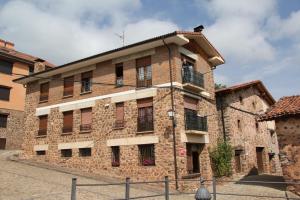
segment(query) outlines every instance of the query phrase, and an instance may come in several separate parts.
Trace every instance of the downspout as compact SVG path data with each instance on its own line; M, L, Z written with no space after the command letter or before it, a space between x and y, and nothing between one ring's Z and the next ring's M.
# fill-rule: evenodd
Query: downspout
M174 167L176 190L178 190L178 172L177 163L176 146L176 136L175 132L176 124L175 117L174 100L173 82L173 75L171 63L171 50L169 46L167 44L163 38L162 40L164 44L168 50L169 69L170 86L171 98L171 106L173 113L174 111L174 115L172 118L172 129L173 141L173 145L174 163Z
M224 112L223 102L223 98L221 95L220 99L220 103L221 115L222 126L223 132L223 137L225 143L226 141L226 132L225 127Z

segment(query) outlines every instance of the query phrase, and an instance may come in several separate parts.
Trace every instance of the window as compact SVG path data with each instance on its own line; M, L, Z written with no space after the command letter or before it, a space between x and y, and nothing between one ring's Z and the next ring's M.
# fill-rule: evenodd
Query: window
M42 116L39 116L39 125L38 136L42 136L47 134L47 126L48 116L46 115Z
M153 122L153 98L148 98L144 99L141 99L137 100L138 112L138 121L137 126L138 124L137 130L138 132L147 131L153 131L154 127Z
M91 131L92 127L92 108L83 108L85 109L81 109L81 120L80 131Z
M72 132L73 130L73 111L66 111L68 112L63 112L63 128L62 132L65 133Z
M29 75L33 74L34 72L34 66L29 66Z
M74 76L72 76L70 77L64 78L64 87L63 96L73 96L74 80Z
M72 157L72 149L62 149L61 152L61 157Z
M81 76L81 93L84 93L91 92L92 88L92 82L91 84L92 76L92 71L90 71L88 72L82 73Z
M118 63L120 64L116 64L116 70L115 68L116 76L116 86L119 87L123 86L123 63Z
M190 83L194 82L195 76L194 77L195 71L194 67L195 65L195 61L191 59L186 56L182 56L181 61L182 59L182 73L183 83Z
M256 131L259 131L259 123L256 121L255 123Z
M44 83L40 85L40 102L43 102L48 101L49 91L49 82L45 83Z
M239 101L242 106L243 104L243 97L241 96L239 96Z
M112 152L112 165L113 167L117 167L120 166L120 147L118 146L113 146L112 148L111 146Z
M124 103L122 102L118 103L116 103L116 115L115 128L119 128L124 127Z
M148 57L141 58L136 60L137 72L137 87L151 87L152 85L152 73L151 60L151 56L146 56Z
M199 144L187 143L186 146L187 165L187 173L190 174L195 174L200 173L200 154L202 150L203 147Z
M10 92L11 88L9 87L4 86L0 86L0 100L9 101L10 97Z
M8 74L12 74L13 65L14 64L3 60L0 60L0 73Z
M36 151L36 155L46 155L46 151L44 150L38 150L40 151Z
M8 114L0 114L0 128L6 128L7 126L7 124Z
M237 120L237 126L240 131L241 129L241 120Z
M79 156L82 157L86 157L91 156L91 148L79 148Z
M140 164L144 166L154 166L155 164L155 155L154 144L148 144L146 145L138 145L139 151Z

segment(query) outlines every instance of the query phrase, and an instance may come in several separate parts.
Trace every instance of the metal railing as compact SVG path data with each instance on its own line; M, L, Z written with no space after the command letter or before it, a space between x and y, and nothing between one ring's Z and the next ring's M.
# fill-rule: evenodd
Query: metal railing
M152 85L152 79L147 79L141 80L137 79L137 87L139 88L143 87L141 88L146 87L151 87Z
M199 179L183 179L171 180L165 175L164 180L152 181L139 181L135 182L130 180L130 178L126 178L124 182L113 183L95 184L77 184L77 178L72 178L71 193L71 200L76 200L77 188L80 187L93 187L98 186L96 187L115 186L125 186L125 191L124 198L119 199L121 200L140 199L144 199L156 197L164 197L165 200L169 200L171 195L192 195L197 192L181 192L177 191L173 192L170 192L170 183L177 182L175 181L182 182L198 182L199 186L205 186L202 184L210 185L212 186L210 194L213 200L217 200L217 196L221 195L228 196L248 197L259 198L285 199L288 200L300 200L300 198L289 197L286 192L284 196L278 196L258 195L247 193L243 193L239 194L235 193L226 193L217 191L217 183L229 183L244 184L267 185L282 185L286 186L291 185L300 185L300 182L292 182L258 181L240 181L242 180L235 181L217 180L214 176L212 180L205 180L201 178ZM164 191L160 193L156 194L139 196L132 196L130 191L133 185L140 185L143 184L163 184Z
M182 71L182 79L183 83L188 83L204 88L204 75L201 73L194 70L184 69Z
M203 131L207 132L208 128L207 127L207 117L205 116L203 117L195 115L185 114L185 129L188 130L192 130Z
M41 94L39 100L41 102L47 101L49 96L47 95L49 94Z
M123 86L123 77L117 77L116 80L116 86L119 87Z
M154 129L154 127L153 120L146 120L147 118L146 116L143 120L140 116L138 119L137 130L139 132L149 131L153 131Z

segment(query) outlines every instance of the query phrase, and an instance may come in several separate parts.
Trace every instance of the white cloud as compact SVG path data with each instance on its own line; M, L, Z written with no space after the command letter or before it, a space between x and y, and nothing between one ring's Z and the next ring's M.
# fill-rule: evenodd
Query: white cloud
M15 1L9 1L0 8L0 37L4 39L12 41L16 44L16 48L23 51L49 60L57 64L61 64L108 50L114 48L120 47L123 43L114 33L120 33L125 29L125 34L126 44L167 32L173 31L178 28L173 22L156 19L134 19L131 14L140 7L140 0L115 0L105 1L93 0L89 1L79 0L75 1L69 0L19 1Z

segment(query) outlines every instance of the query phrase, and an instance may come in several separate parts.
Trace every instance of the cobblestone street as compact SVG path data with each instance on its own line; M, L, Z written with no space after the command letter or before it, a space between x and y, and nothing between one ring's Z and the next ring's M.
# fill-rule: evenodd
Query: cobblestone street
M1 168L0 173L0 200L58 200L69 200L70 198L71 178L76 176L69 173L59 172L55 170L47 169L18 162L6 159L15 152L7 151L0 151L0 164ZM217 188L218 192L259 195L270 195L280 197L284 197L285 193L280 187L260 186L230 183L232 184L220 185ZM78 200L98 199L102 200L116 199L120 199L124 198L124 186L110 186L108 187L92 187L78 188L77 197ZM134 196L146 195L161 194L163 190L159 191L160 190L147 189L136 186L131 188L131 195ZM106 182L80 176L76 175L79 183L106 183ZM194 195L181 195L177 196L171 196L170 199L175 200L183 199L189 200L194 199ZM228 199L257 199L252 197L240 197L218 196L217 200ZM157 197L155 198L147 198L150 199L165 199L162 197ZM246 180L254 180L257 178L253 177ZM273 177L269 177L267 181L271 181ZM262 198L265 199L273 199L271 198Z

